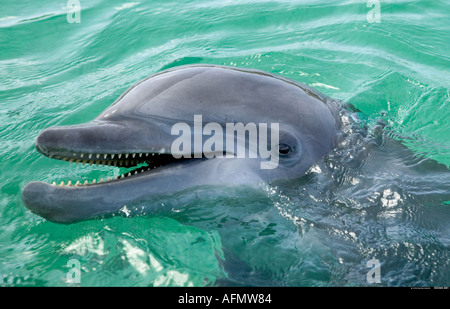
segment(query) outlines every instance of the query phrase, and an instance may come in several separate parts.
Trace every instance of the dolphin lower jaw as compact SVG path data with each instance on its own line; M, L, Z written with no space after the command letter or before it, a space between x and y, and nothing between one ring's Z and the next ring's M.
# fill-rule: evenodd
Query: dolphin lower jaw
M53 184L37 181L28 183L22 193L23 202L32 212L50 221L60 223L71 223L94 218L115 216L125 207L133 208L137 205L147 208L154 207L144 201L152 200L173 190L183 190L191 184L190 177L197 169L197 164L209 159L186 160L182 159L175 162L165 164L151 171L147 167L143 167L141 171L125 174L115 179L83 184L79 183L70 183ZM183 165L183 169L178 168Z
M25 204L32 212L50 221L60 223L71 223L86 219L97 217L113 215L130 202L130 195L134 195L135 185L130 185L129 181L125 180L121 184L112 182L99 185L77 186L58 186L52 185L42 182L32 182L26 185L23 192L22 197Z

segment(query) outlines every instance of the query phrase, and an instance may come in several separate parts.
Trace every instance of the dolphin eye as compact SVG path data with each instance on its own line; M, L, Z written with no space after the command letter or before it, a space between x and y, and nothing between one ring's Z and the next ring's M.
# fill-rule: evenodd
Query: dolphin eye
M279 144L279 153L283 155L287 155L291 150L290 146L285 144Z

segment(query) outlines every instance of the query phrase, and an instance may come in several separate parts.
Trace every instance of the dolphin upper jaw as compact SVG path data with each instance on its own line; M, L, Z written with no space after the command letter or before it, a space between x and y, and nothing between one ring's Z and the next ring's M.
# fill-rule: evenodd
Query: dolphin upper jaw
M113 154L142 153L166 153L170 147L170 131L162 130L167 124L156 123L152 125L146 124L139 128L139 122L135 122L130 125L129 121L117 122L92 121L86 124L69 126L53 127L49 128L40 133L36 140L36 149L43 154L47 156L57 155L69 157L74 153L79 154L95 154L102 153Z

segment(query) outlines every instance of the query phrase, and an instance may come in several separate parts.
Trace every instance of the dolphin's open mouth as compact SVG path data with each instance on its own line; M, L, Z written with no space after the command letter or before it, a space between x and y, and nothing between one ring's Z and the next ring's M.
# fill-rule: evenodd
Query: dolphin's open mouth
M151 196L166 192L169 187L169 183L174 186L184 187L185 182L180 176L180 167L187 165L195 169L196 163L205 161L186 158L177 158L164 146L157 142L155 146L146 145L147 151L140 151L136 147L128 152L119 150L130 148L129 145L114 145L114 149L108 149L109 145L115 143L104 143L109 136L125 143L133 143L131 139L123 139L117 138L117 131L112 131L111 126L87 125L92 130L87 130L85 135L79 133L81 127L49 128L40 133L36 141L36 150L49 158L85 165L108 166L121 168L119 174L114 171L117 176L90 180L84 180L71 179L48 182L35 181L27 184L22 192L22 198L26 206L33 212L51 221L63 223L68 223L99 216L113 215L124 207L129 206L146 198L147 194ZM94 134L100 132L102 128L106 128L110 135ZM91 146L90 140L98 143ZM140 143L134 143L138 148Z
M55 127L49 128L40 133L35 144L36 150L47 157L72 163L85 165L108 166L121 168L119 172L113 171L116 176L93 179L60 179L49 184L60 188L96 186L102 184L118 182L126 178L137 177L144 174L148 174L161 167L172 163L184 161L186 159L177 159L170 153L170 143L159 143L157 138L150 146L151 137L147 137L144 141L139 139L143 133L121 125L98 122L92 122L86 124L61 127ZM158 132L155 128L152 132Z
M72 163L85 165L89 164L90 166L95 165L110 166L128 168L127 172L117 176L91 180L73 180L63 181L59 183L53 182L52 185L57 186L90 186L108 182L119 181L124 178L131 177L145 173L149 173L153 170L163 166L167 165L176 161L187 160L183 158L179 159L174 158L170 153L159 153L155 152L147 153L80 153L73 152L71 153L55 152L47 152L37 145L36 146L37 150L48 157Z

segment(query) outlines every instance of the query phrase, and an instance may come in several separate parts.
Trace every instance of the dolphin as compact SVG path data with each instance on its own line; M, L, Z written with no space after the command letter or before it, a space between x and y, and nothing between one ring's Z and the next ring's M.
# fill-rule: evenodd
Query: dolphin
M35 144L37 151L50 158L85 164L99 164L130 168L131 171L114 179L61 183L30 182L23 189L22 198L26 207L36 214L52 222L67 223L115 215L125 206L141 204L159 197L206 185L218 186L252 184L299 178L319 159L323 157L334 147L341 124L338 102L299 82L259 70L213 65L187 65L161 71L139 82L130 88L96 118L84 124L50 127L40 133ZM202 123L214 123L224 127L229 123L277 124L277 140L280 145L271 145L270 150L279 153L276 168L262 169L260 163L270 159L262 156L238 158L234 149L227 149L227 156L212 156L197 149L180 149L176 157L173 151L173 143L181 136L174 134L173 127L179 123L192 124L195 115L201 115ZM193 140L206 133L193 130L190 134Z

